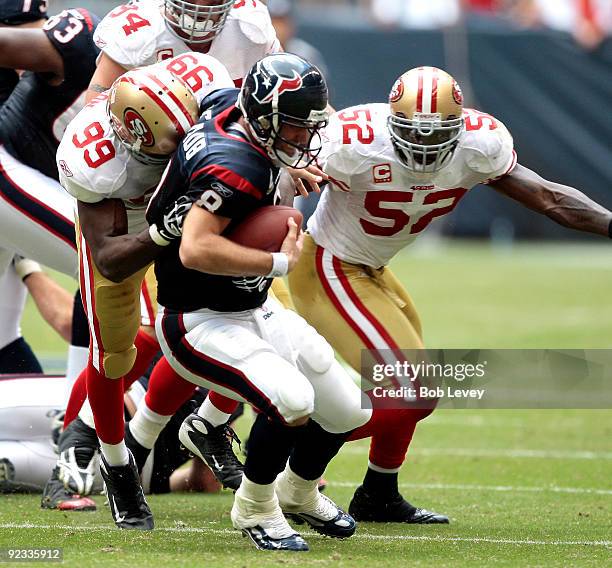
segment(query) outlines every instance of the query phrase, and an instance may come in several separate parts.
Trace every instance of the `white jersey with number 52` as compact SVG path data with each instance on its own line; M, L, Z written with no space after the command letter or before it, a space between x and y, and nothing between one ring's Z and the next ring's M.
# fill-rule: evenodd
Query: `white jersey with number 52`
M106 15L98 26L94 36L95 43L106 55L126 69L149 65L191 51L190 47L170 30L159 9L163 10L163 0L148 0L119 6ZM258 60L271 53L282 51L266 6L258 0L237 0L227 18L224 26L217 37L212 41L208 54L223 62L232 78L238 86L248 71Z
M471 109L464 110L466 126L451 162L436 174L415 174L402 165L393 147L387 125L390 107L386 104L367 104L346 109L333 115L323 135L324 143L319 163L330 177L330 183L308 224L308 228L316 243L344 261L378 268L387 264L396 253L415 239L434 219L452 211L468 190L480 183L485 183L511 171L516 163L512 137L504 125L491 116Z
M129 232L134 233L146 228L145 212L146 206L162 175L165 165L144 165L130 153L113 131L106 109L107 93L95 99L81 111L69 125L57 151L57 161L60 183L72 196L83 202L95 203L104 199L117 198L123 200L128 211ZM168 69L191 87L199 103L214 90L234 87L233 83L226 69L219 61L208 55L190 52L162 62L150 67L154 75L156 68Z

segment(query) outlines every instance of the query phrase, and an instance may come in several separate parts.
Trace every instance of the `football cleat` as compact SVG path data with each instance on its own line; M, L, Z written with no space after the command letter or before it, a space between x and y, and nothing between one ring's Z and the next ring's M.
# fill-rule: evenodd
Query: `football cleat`
M236 494L231 513L232 522L234 527L242 532L244 536L248 536L256 547L260 550L308 551L309 547L305 540L291 528L276 501L264 504L256 503ZM266 511L257 509L269 509Z
M139 474L141 474L145 464L150 454L151 450L141 445L133 436L129 427L129 421L125 426L124 440L127 447L133 454Z
M122 466L110 466L101 454L100 469L104 482L107 495L115 523L119 528L124 529L153 530L154 526L153 516L144 496L138 472L133 456L129 451L129 464Z
M411 524L449 524L449 517L438 513L415 507L405 500L399 493L387 499L383 499L379 496L374 496L367 493L363 486L358 486L349 506L349 512L357 521L406 523Z
M98 440L95 430L84 423L80 418L75 418L61 434L58 441L59 458L58 462L59 470L58 477L63 483L67 491L81 495L89 495L92 491L97 465L97 456Z
M327 496L317 493L318 497L314 503L297 507L291 507L291 510L287 507L281 505L284 513L287 518L299 524L307 523L312 529L322 535L337 538L347 538L353 535L358 525L353 518L339 507L330 499Z
M41 508L46 509L55 509L65 511L96 511L96 505L94 501L88 497L81 497L80 495L71 493L67 491L58 476L59 468L55 467L50 478L47 482L43 491L41 502Z
M288 467L278 476L275 490L282 510L286 517L300 524L306 523L317 532L323 535L338 538L347 538L354 534L357 524L354 519L340 508L328 497L320 493L318 488L319 480L305 480L296 474Z
M234 439L240 444L239 440L231 427L226 424L215 427L197 414L192 413L184 421L179 430L179 439L185 448L205 462L210 468L219 482L226 488L236 491L241 484L244 467L233 452L232 443Z

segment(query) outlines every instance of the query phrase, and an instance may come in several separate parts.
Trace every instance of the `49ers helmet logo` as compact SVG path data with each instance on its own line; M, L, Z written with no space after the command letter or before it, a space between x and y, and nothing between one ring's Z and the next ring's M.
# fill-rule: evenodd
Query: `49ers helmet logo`
M462 90L457 82L453 80L453 97L457 105L463 105L463 100L464 102Z
M155 145L155 139L153 133L143 117L138 112L131 108L127 108L124 112L124 122L125 126L130 133L139 140L141 141L142 146L151 147Z
M394 103L400 100L404 93L404 84L401 77L395 83L392 88L389 97L389 102Z
M259 103L264 104L272 102L274 98L279 96L285 92L299 90L303 84L302 76L293 69L291 77L284 76L272 68L273 73L263 73L260 65L254 76L256 87L252 95Z

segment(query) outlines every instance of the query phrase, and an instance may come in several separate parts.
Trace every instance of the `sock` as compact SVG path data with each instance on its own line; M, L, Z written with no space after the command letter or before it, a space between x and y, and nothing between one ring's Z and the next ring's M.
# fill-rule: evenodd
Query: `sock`
M95 423L92 409L90 404L87 398L84 402L78 415L78 418L88 426L95 429Z
M127 448L124 441L122 441L116 444L109 444L105 443L100 440L101 451L110 466L123 466L129 464L129 456Z
M156 339L149 335L141 329L139 330L134 342L137 352L136 359L132 368L125 376L123 380L125 392L137 380L145 373L154 358L160 350L159 344Z
M274 482L267 484L257 484L249 479L244 475L240 486L237 492L243 497L252 501L261 502L265 502L273 500L275 496L275 484Z
M101 442L107 445L117 445L123 442L124 432L124 417L123 384L122 379L109 379L104 374L97 371L90 362L87 368L87 388L88 398L94 417L96 432ZM110 459L117 459L105 454L111 464ZM113 456L118 455L109 448Z
M348 437L348 433L335 434L326 431L316 422L310 419L306 426L300 429L293 451L289 460L289 464L294 473L306 480L318 480L323 474L329 462L338 452Z
M40 374L44 371L29 345L23 337L19 337L1 349L0 350L0 374Z
M216 427L226 424L232 413L227 413L220 410L211 402L210 397L211 393L209 391L209 396L205 400L196 413L211 424Z
M152 449L161 432L171 419L172 415L165 416L152 411L147 405L144 399L139 405L136 412L128 426L131 433L138 443L148 449Z
M213 391L209 391L208 398L214 407L221 412L226 413L230 415L234 413L237 409L240 403L235 400L220 394Z
M64 420L64 429L75 419L87 397L87 368L85 368L75 381L68 399Z
M84 309L79 289L74 295L71 334L71 340L68 352L66 378L66 398L68 401L73 384L87 365L90 336L87 316Z
M165 357L162 357L155 366L151 374L148 388L145 399L148 408L160 415L167 416L174 415L182 405L192 397L196 388L194 384L187 381L177 374L170 365Z
M74 386L87 365L89 353L88 347L70 345L68 351L66 377L66 396L65 398L68 405L72 396L72 391ZM86 391L83 380L82 392Z
M254 483L264 485L273 483L280 472L284 469L295 440L298 431L302 427L292 428L278 422L272 422L263 414L259 414L254 423L249 436L249 449L246 460L244 473L246 477Z
M401 467L412 439L417 423L431 413L433 409L404 408L400 409L378 409L374 408L370 421L356 430L349 436L350 441L372 436L369 458L370 462L383 470L395 470Z
M384 497L397 495L399 493L398 484L398 472L386 472L378 471L369 464L368 469L364 478L363 486L368 494Z

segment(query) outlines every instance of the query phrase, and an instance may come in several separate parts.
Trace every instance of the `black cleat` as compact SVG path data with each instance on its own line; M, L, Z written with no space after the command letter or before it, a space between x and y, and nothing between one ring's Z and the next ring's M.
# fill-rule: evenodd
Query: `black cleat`
M192 413L183 422L179 431L179 438L184 447L204 461L208 465L219 482L226 488L237 490L242 480L244 466L235 455L232 448L232 440L236 439L239 445L240 441L230 426L226 424L214 428L210 423L197 414Z
M56 509L64 511L96 511L96 504L90 497L82 497L78 494L74 494L66 490L63 484L58 477L59 468L55 467L50 478L47 482L44 489L41 501L41 508L46 509Z
M124 437L126 446L133 454L139 474L141 474L145 464L150 454L151 450L143 446L135 439L130 430L128 421L125 425L125 430Z
M110 466L101 454L100 469L105 485L107 495L115 523L119 528L124 529L153 530L154 526L153 515L145 499L136 465L132 455L129 451L129 464L124 466Z
M83 422L80 418L75 418L60 435L58 441L59 458L58 463L59 468L58 477L63 483L67 491L73 493L81 495L89 495L92 491L97 465L96 461L98 446L98 440L95 430Z
M357 521L376 522L387 522L417 524L448 524L450 520L447 516L415 507L405 500L399 493L387 499L383 499L379 496L375 496L367 493L363 486L359 486L356 490L349 506L349 512Z
M243 535L249 537L258 550L271 550L300 552L309 550L308 544L304 540L297 532L281 538L274 538L261 526L242 529Z

